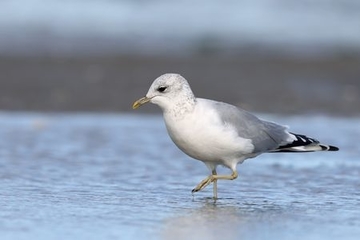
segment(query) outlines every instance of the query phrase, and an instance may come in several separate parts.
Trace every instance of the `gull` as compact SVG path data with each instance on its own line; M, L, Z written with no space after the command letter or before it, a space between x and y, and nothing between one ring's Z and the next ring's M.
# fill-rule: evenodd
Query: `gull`
M290 132L287 127L268 121L263 120L248 112L233 105L212 100L195 97L187 80L179 74L167 73L154 80L145 97L141 98L133 103L133 110L148 102L158 105L162 110L165 123L169 136L178 148L192 158L202 161L210 169L210 175L203 180L193 189L192 193L198 192L213 182L213 198L217 200L217 180L235 180L238 176L237 165L243 163L246 159L253 158L263 153L288 152L338 151L338 147L322 144L317 140L303 135ZM231 170L231 175L218 175L216 169L219 165L227 167Z

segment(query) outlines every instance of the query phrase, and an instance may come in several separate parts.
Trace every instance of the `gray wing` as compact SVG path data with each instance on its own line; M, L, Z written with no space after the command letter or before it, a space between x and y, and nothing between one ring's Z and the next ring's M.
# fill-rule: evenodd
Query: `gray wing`
M288 132L286 127L270 122L262 120L258 118L252 114L246 111L229 104L221 102L214 102L214 107L219 114L219 116L224 123L232 125L237 131L239 136L243 138L251 139L254 146L255 146L254 153L258 153L265 152L276 149L281 145L288 142L289 136Z

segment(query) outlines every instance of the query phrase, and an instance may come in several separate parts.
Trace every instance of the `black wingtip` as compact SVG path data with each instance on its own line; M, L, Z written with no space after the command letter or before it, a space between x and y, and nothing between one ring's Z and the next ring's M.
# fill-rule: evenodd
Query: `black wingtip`
M339 151L339 148L334 146L329 146L328 151Z
M339 148L334 146L328 145L324 145L320 144L319 146L321 147L322 151L338 151L339 149Z

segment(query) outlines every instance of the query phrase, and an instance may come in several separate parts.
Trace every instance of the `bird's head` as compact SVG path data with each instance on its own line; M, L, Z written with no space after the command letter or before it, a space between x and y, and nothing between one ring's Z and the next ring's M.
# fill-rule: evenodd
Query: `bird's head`
M186 79L181 76L182 75L172 73L168 73L163 75L154 80L154 81L150 87L145 97L141 98L133 103L133 110L148 102L150 102L159 106L164 110L168 109L174 104L178 103L181 99L194 99L194 96Z

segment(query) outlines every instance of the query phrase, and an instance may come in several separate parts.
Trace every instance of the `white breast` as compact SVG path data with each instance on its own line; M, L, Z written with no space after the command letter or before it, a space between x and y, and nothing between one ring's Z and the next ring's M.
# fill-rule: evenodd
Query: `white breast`
M249 154L253 151L254 147L251 143L251 140L239 137L235 129L231 126L225 125L211 106L207 105L206 102L198 102L193 112L184 113L181 117L170 114L164 114L165 123L169 134L174 143L184 152L190 156L201 161L222 162L226 160L241 158L245 155Z

